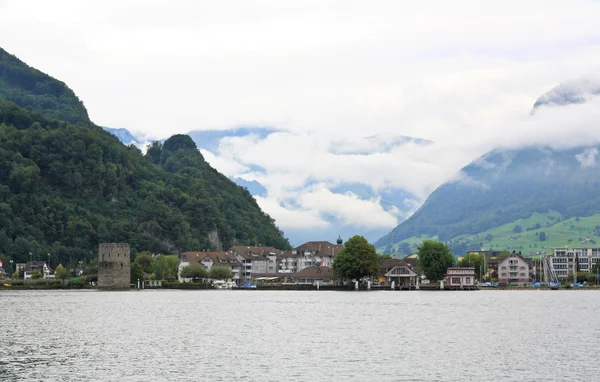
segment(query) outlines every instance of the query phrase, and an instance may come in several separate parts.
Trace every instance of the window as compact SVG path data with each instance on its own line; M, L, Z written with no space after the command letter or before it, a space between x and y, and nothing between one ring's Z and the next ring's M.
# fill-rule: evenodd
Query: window
M123 263L121 263L121 268L123 268Z
M501 277L506 277L507 274L505 273L501 273Z
M506 270L506 266L502 266L501 269L502 270Z
M520 270L525 270L525 268L526 267L522 266L521 265Z
M107 265L109 264L105 263L104 265L106 270L107 269Z
M471 282L471 278L470 277L466 277L465 279L465 283L468 284L472 283Z
M451 280L451 284L454 285L458 285L462 282L460 282L460 278L458 277L452 277Z
M520 277L524 277L527 275L524 273L520 273Z

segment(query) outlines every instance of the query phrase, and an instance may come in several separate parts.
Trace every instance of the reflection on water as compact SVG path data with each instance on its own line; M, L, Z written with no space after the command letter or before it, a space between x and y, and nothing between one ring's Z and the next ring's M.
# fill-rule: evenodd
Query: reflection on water
M597 355L600 350L600 293L595 291L364 292L161 291L125 292L66 291L2 291L0 295L0 380L69 381L174 381L317 381L446 381L471 380L530 381L595 380L599 366Z

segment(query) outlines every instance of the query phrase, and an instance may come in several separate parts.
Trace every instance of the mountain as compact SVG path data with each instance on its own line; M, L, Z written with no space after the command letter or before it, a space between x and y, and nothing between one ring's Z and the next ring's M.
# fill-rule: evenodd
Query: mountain
M552 237L554 241L563 245L574 242L586 242L584 232L593 236L594 230L587 226L581 227L570 224L565 228L564 222L589 216L589 225L599 220L594 215L600 212L600 168L598 161L599 146L583 146L565 149L558 149L540 145L514 149L496 149L480 157L464 168L450 181L437 188L413 215L375 243L382 252L412 252L424 238L435 238L449 243L457 256L469 249L496 248L529 250L523 247L533 234L546 236L550 229L561 233ZM542 107L555 107L583 103L600 94L600 82L590 79L578 79L563 83L539 97L532 108L532 114ZM572 225L577 232L569 232ZM530 247L535 252L537 245ZM521 235L521 230L529 233Z
M10 70L0 72L0 207L0 252L16 262L27 261L29 251L36 256L51 254L58 263L93 258L99 242L129 242L134 253L142 250L169 253L191 250L226 248L234 244L275 246L283 249L291 247L272 219L261 210L250 193L218 172L207 163L189 136L178 135L152 145L144 156L137 148L123 145L112 134L82 118L88 114L73 92L62 83L27 66L3 51L3 62L9 61ZM38 92L42 89L62 89L62 96L55 98L67 106L44 102L52 93ZM16 104L20 97L26 98L25 109ZM15 81L14 73L19 73L20 81ZM10 90L5 88L10 81Z
M115 128L103 127L103 129L110 133L119 139L120 142L127 145L131 144L138 145L143 143L143 141L137 138L128 130L124 128Z
M54 118L73 123L81 122L86 123L90 122L87 111L82 103L76 96L74 92L63 83L27 65L11 54L0 48L0 97L10 101L34 113L42 114L50 118Z
M592 98L600 94L600 80L589 78L579 78L562 83L541 96L535 102L532 110L532 114L539 108L543 106L563 106L573 104L585 103Z
M408 219L375 243L377 247L393 246L409 238L423 236L436 237L440 240L449 241L463 234L476 234L516 220L530 217L534 213L546 213L551 210L556 211L565 218L590 215L600 211L600 168L595 160L600 147L581 147L563 150L546 147L529 147L517 150L494 150L463 168L455 179L442 185L432 193L423 205Z

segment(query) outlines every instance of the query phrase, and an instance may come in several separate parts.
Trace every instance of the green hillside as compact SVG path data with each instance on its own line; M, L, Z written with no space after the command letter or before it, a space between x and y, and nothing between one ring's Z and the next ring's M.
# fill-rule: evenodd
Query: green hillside
M554 210L544 214L534 213L529 218L521 219L472 235L461 235L447 241L457 256L468 250L504 250L521 252L527 255L533 255L542 252L549 253L554 248L567 246L571 248L576 247L586 248L600 246L600 214L584 217L575 217L563 220L563 216ZM420 236L408 238L390 247L380 247L379 251L383 253L392 253L396 252L409 253L416 251L416 247L424 240L437 237Z
M145 250L166 253L176 253L181 251L226 248L234 244L259 244L286 249L291 247L272 219L261 210L252 196L206 163L190 137L183 135L173 136L162 144L155 142L144 156L135 146L125 146L109 133L91 123L79 120L74 124L54 117L57 110L37 101L45 98L33 92L30 85L19 89L33 98L34 104L45 106L30 111L0 97L0 259L20 262L28 260L30 251L36 258L45 258L49 252L55 261L64 263L93 258L100 242L129 242L134 252ZM24 73L32 73L34 83L38 78L38 72L24 69ZM55 80L44 75L42 82L52 84ZM9 94L17 94L12 87ZM73 96L67 104L77 99Z
M497 230L511 231L518 220L524 231L531 226L532 221L539 218L542 229L554 224L558 221L578 217L591 217L600 213L600 166L597 162L597 154L600 150L600 146L590 146L567 148L553 148L545 146L529 146L523 148L507 150L495 150L479 158L461 170L454 179L437 188L413 215L375 243L376 247L388 252L395 247L404 252L411 250L408 244L420 238L435 237L452 245L453 252L460 256L468 249L479 249L497 245L505 247L520 247L524 250L535 249L541 245L529 242L533 239L529 232L511 240L509 232L504 232L494 239ZM571 243L578 241L580 234L569 234L565 227L559 227L557 233L563 232L563 238L571 239ZM563 243L553 235L552 242Z

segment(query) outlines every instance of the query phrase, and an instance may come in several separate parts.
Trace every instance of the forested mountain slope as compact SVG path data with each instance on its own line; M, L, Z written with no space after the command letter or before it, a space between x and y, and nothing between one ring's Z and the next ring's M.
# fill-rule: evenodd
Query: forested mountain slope
M70 123L83 122L90 123L87 111L82 103L77 97L74 92L63 83L27 65L11 54L0 48L0 97L10 101L32 112L39 113L51 118L63 120Z
M0 83L0 253L18 262L28 259L30 252L39 257L49 253L61 262L93 257L99 242L130 242L133 251L148 250L160 253L226 247L234 244L261 244L286 249L289 244L271 218L262 212L251 195L209 166L188 136L175 136L160 144L155 144L145 156L135 147L123 145L112 135L84 119L85 107L72 114L77 108L50 107L42 101L45 96L35 93L38 82L58 87L51 78L32 70L32 84L20 87L15 83L7 92L5 83ZM25 94L31 101L33 112L6 100L5 94ZM55 113L64 117L77 116L75 124L56 118ZM68 105L75 105L66 94L70 91L67 87L59 101L69 98Z

